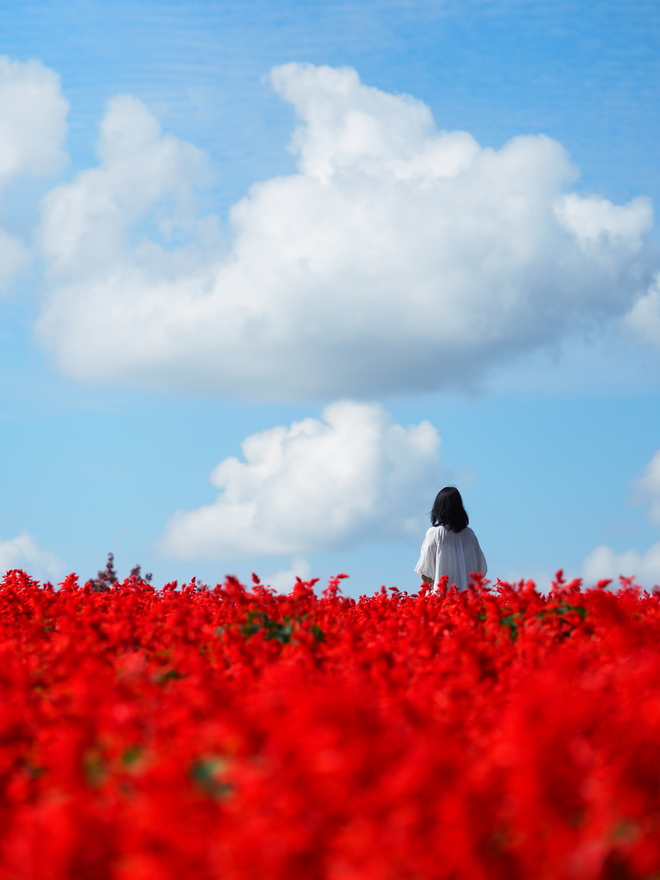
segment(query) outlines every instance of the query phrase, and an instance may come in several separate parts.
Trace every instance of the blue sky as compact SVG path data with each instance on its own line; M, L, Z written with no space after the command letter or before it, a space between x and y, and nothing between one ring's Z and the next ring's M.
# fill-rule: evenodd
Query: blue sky
M120 575L138 562L160 583L195 575L208 582L255 571L281 588L297 573L322 578L345 570L350 593L372 592L383 584L416 589L414 566L434 493L447 481L459 485L493 577L548 577L560 567L587 580L630 573L649 586L660 582L660 315L659 170L660 12L656 3L396 0L290 2L102 3L64 2L0 4L0 282L0 440L1 446L0 567L23 567L41 578L94 574L113 550Z

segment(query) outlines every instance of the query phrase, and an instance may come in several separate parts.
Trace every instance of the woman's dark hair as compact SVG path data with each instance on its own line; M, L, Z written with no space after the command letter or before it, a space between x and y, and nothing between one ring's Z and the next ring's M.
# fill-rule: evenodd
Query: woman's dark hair
M459 490L452 486L442 488L436 496L430 516L433 526L442 525L455 532L460 532L468 526L469 518L463 504Z

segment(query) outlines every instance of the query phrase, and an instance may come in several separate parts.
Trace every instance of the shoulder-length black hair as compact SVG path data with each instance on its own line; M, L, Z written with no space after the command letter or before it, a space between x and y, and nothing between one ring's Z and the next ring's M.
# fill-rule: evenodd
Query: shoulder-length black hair
M469 517L464 507L460 493L456 487L449 486L442 489L436 496L430 516L433 526L442 525L455 532L461 532L469 525Z

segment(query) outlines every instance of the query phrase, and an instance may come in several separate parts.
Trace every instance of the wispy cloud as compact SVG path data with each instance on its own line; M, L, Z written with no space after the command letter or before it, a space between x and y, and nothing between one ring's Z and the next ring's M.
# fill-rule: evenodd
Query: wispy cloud
M650 504L649 516L652 522L657 525L660 525L660 450L658 450L652 458L639 479L635 481L634 488L641 500Z

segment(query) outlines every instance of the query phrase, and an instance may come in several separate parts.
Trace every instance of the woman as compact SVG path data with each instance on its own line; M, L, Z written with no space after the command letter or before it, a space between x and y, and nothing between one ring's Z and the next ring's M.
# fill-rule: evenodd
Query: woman
M460 493L455 487L445 487L437 494L431 513L432 526L427 532L422 545L420 558L414 570L420 575L424 583L437 587L438 582L443 575L448 575L448 585L455 584L459 590L464 590L468 587L469 575L478 573L485 577L487 570L487 563L474 532L468 527L469 519L464 507Z

